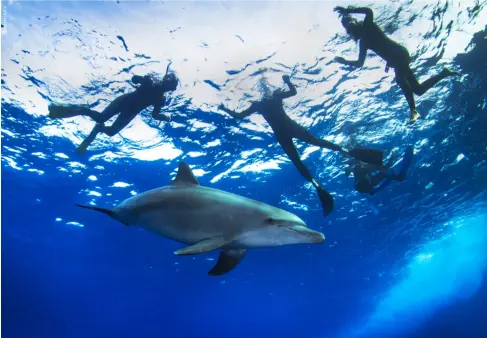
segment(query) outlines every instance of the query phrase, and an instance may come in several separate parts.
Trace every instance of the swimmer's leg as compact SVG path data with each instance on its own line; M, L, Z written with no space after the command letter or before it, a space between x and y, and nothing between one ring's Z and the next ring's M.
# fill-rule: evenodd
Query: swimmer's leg
M396 151L393 151L387 163L384 165L384 169L386 169L386 170L391 168L396 160L396 159L398 155Z
M397 173L392 169L387 170L387 171L375 176L373 180L373 186L372 191L373 189L374 194L381 190L391 183L393 181L397 181L402 182L405 178L405 172L404 174L400 173Z
M134 119L137 114L138 113L122 112L121 112L117 118L113 123L112 125L108 126L102 125L100 132L104 133L108 136L113 136L120 132L123 128L124 128Z
M389 171L381 172L377 172L369 175L369 181L372 187L373 186L374 187L381 183L384 179L392 177L390 176L396 174L392 171L388 170Z
M383 151L379 150L364 148L355 148L348 151L344 149L340 146L324 139L320 139L316 137L303 127L297 124L295 124L292 129L291 135L296 138L300 140L309 144L314 145L319 147L341 152L350 156L360 161L376 165L382 166L383 155Z
M406 177L407 171L413 160L414 150L412 146L409 146L406 150L398 172L396 172L392 169L387 170L383 175L384 179L377 185L373 189L374 193L376 193L384 188L394 180L400 182L404 181Z
M380 191L390 184L393 180L401 182L405 179L405 173L403 177L401 173L397 174L394 170L390 169L388 171L384 173L382 178L379 182L375 182L376 184L372 189L374 194Z
M373 193L370 194L373 195L382 190L393 181L389 178L385 178L385 179L381 181L378 185L372 188L373 192Z
M68 118L78 116L87 116L94 120L95 122L99 123L103 123L107 121L115 115L120 112L120 105L122 97L119 97L113 101L100 113L94 110L89 109L86 105L61 105L51 104L49 107L49 116L53 118Z
M84 153L89 145L93 142L103 126L102 124L96 124L96 125L82 143L78 146L77 151L80 154Z
M291 137L285 136L287 137L279 137L278 141L283 149L302 176L307 180L312 183L315 188L316 189L322 205L323 211L325 216L327 216L333 211L334 207L334 202L333 198L312 176L308 168L304 164L301 160L297 150L295 146Z
M413 161L414 151L414 150L413 146L408 146L406 149L405 153L401 162L398 173L396 174L394 179L398 181L404 181L405 178L409 167Z
M404 96L405 96L410 109L410 118L409 123L411 124L415 122L420 116L419 112L417 111L414 96L414 92L406 78L405 72L401 72L396 69L396 76L395 78L397 83L400 87L403 92Z
M335 151L346 152L343 148L338 145L326 140L315 137L313 134L303 127L297 124L293 126L292 134L293 137L298 139L309 144Z
M411 88L415 94L420 96L427 92L427 91L433 87L440 81L448 77L460 75L458 72L454 72L448 69L449 68L445 68L438 74L433 76L422 83L419 83L411 69L408 67L407 71L405 72L406 80L410 85Z
M374 185L372 185L372 183L370 179L370 177L358 177L356 178L355 179L355 190L360 193L365 193L370 195L374 195L375 194Z
M77 116L88 116L94 114L99 114L99 113L90 109L84 105L64 105L52 104L48 106L49 113L49 117L54 118L69 118Z
M122 111L112 125L107 127L102 123L98 123L93 129L86 139L81 143L77 150L79 154L80 153L84 153L89 145L94 141L98 133L104 133L108 136L114 136L123 129L126 125L132 121L136 114L127 113Z

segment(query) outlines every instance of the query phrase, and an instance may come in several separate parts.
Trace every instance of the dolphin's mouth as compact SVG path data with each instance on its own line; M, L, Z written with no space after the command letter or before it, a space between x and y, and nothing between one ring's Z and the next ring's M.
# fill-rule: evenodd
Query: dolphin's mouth
M288 229L301 234L306 233L314 233L316 232L312 230L303 225L299 224L293 224L287 226Z
M322 233L308 228L308 227L300 225L293 225L286 228L294 232L299 234L299 235L307 237L311 239L313 243L322 243L325 241L325 237Z
M276 226L281 227L302 227L307 228L306 224L304 222L292 221L285 219L267 218L265 221L267 224Z
M302 223L285 220L275 220L275 225L279 227L285 227L291 230L298 232L302 232L301 229L308 229L306 225Z

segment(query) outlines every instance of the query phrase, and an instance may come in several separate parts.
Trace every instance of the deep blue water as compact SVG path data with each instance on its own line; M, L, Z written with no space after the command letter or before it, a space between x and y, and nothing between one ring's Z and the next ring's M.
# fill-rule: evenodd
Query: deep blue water
M413 56L413 66L422 79L447 65L463 73L458 80L445 80L418 101L418 109L427 117L412 127L406 127L407 106L391 75L383 72L383 62L371 54L364 69L350 72L331 62L335 55L356 56L356 47L346 39L330 2L262 2L76 3L60 2L3 4L7 10L2 31L2 333L4 337L278 337L487 337L487 134L487 35L485 2L441 1L437 3L397 2L373 5L378 23L395 39L405 44ZM201 184L257 199L295 213L327 238L323 245L300 245L250 251L235 271L217 278L207 276L217 253L178 258L172 253L181 245L135 228L125 227L103 215L76 208L75 203L110 206L136 193L169 184L181 159L193 166ZM353 191L353 181L344 175L344 164L336 154L303 145L299 148L311 170L335 196L335 213L324 219L315 193L275 143L268 126L256 117L241 121L228 119L214 108L223 101L233 108L244 108L250 99L259 95L256 85L263 73L273 86L280 86L280 76L291 72L298 87L298 95L287 103L286 112L318 136L344 143L353 134L363 143L386 149L415 145L415 163L404 183L393 184L376 196L368 198ZM132 90L127 82L133 74L161 73L169 59L182 84L169 100L172 123L159 127L145 114L112 139L101 136L82 157L74 150L94 124L83 116L58 122L46 117L49 102L98 103L99 110L118 94ZM278 19L292 12L292 23Z

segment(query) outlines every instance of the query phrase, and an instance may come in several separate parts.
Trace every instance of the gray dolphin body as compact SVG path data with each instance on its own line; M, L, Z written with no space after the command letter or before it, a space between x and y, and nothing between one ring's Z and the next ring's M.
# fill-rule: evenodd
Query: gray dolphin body
M107 209L89 206L78 206L102 212L125 224L138 226L164 237L190 245L174 252L179 255L187 255L198 254L221 249L219 259L208 275L221 275L230 271L239 263L249 248L258 248L279 246L291 244L316 244L323 243L325 238L322 233L309 229L298 216L273 206L220 190L201 186L186 163L181 162L175 180L168 186L150 190L127 199L112 209Z

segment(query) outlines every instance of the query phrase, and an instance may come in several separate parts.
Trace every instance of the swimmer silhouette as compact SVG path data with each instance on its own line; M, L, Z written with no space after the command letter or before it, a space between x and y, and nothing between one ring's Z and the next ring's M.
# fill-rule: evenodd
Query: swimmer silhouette
M405 47L390 39L383 31L373 20L373 12L370 8L364 7L355 7L349 6L348 8L340 7L335 7L335 11L342 17L341 22L346 31L355 41L359 41L360 50L358 60L354 61L347 60L341 57L336 57L335 61L349 66L362 67L365 61L367 50L370 49L386 61L386 72L392 67L395 71L395 80L402 90L407 100L410 110L410 118L409 123L413 123L421 116L416 109L413 93L420 96L437 84L441 79L460 74L445 68L438 74L421 83L419 83L409 65L410 61L410 56L408 51ZM349 14L365 14L365 18L363 22L353 19Z
M284 91L278 89L271 93L267 93L261 101L252 102L251 106L242 112L238 113L227 108L222 103L218 108L227 113L234 118L241 119L257 112L261 113L274 132L275 137L287 155L303 177L314 185L316 189L322 205L325 216L329 215L333 211L334 205L333 197L313 178L311 173L301 160L297 150L293 142L294 137L295 138L312 145L340 152L348 155L362 161L377 165L382 165L383 152L379 150L365 149L353 149L348 151L333 143L316 137L303 127L291 119L285 112L283 108L283 100L291 97L297 94L296 88L291 82L289 76L285 75L282 78L290 90Z
M80 105L63 105L51 104L49 107L49 116L53 118L68 118L78 116L88 116L97 123L88 136L77 148L77 153L84 153L89 145L91 144L99 133L104 133L109 136L114 136L130 123L141 111L153 105L152 117L157 120L162 121L170 121L170 115L161 114L161 109L164 105L166 100L164 94L167 92L175 90L178 84L178 79L174 73L168 73L169 64L162 81L155 81L150 75L142 76L136 75L132 77L132 82L139 85L134 92L121 95L111 102L101 113L90 109L86 106ZM104 123L117 114L120 114L111 126L105 126Z
M401 182L405 180L408 169L412 162L414 153L413 146L407 147L402 160L399 165L399 167L396 171L392 167L396 158L394 154L384 166L376 166L364 163L362 163L352 159L349 163L349 167L347 168L345 173L348 178L352 172L355 180L355 190L359 192L374 195L383 189L393 181Z

